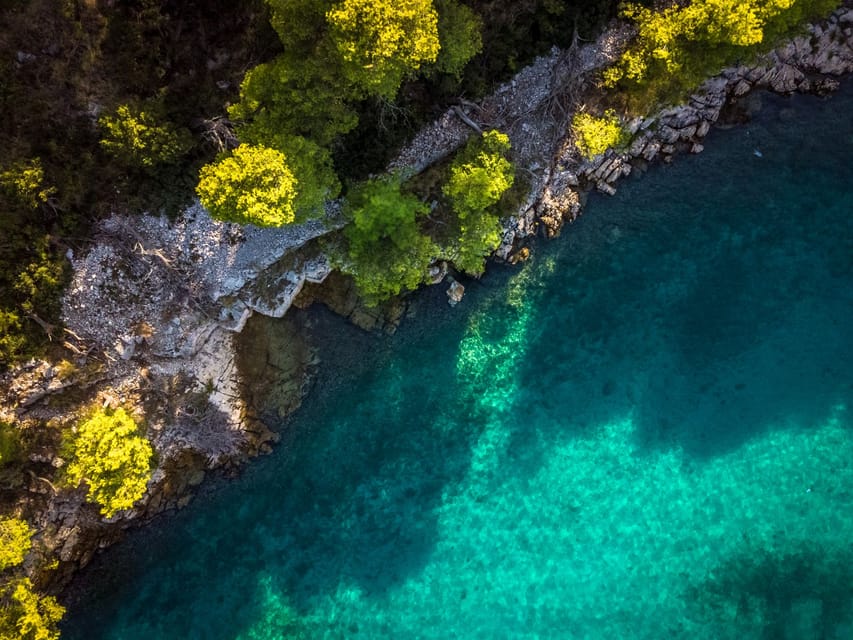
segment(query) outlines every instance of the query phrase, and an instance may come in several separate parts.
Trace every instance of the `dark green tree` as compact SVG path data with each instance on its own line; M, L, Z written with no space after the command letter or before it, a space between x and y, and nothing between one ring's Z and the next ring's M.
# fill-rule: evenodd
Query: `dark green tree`
M372 305L406 290L413 290L427 280L429 264L440 252L432 239L421 231L419 221L430 209L415 196L401 191L399 178L373 179L355 188L348 199L348 212L352 220L345 232L348 243L348 259L342 269L353 276L359 291L367 303Z

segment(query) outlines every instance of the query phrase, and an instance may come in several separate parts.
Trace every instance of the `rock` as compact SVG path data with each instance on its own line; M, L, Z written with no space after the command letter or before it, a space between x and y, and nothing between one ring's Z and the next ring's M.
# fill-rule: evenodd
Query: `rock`
M690 153L695 154L701 153L704 149L703 145L697 142L698 143L695 143L691 146Z
M642 156L645 160L650 162L656 157L659 152L661 148L661 143L656 140L652 140L648 144L643 151Z
M530 256L530 250L526 247L521 247L515 254L511 255L508 261L511 264L516 264L527 260Z
M437 284L443 280L446 275L448 270L448 266L446 261L441 261L432 265L431 265L428 271L429 279L429 284Z
M663 143L668 144L673 144L678 140L680 136L678 131L669 126L665 125L658 130L658 137Z
M448 297L448 302L451 307L455 306L463 299L465 288L462 284L455 280L453 280L450 285L446 293Z
M597 183L596 186L597 190L601 192L611 196L615 195L616 191L615 187L612 185L602 181Z
M732 93L736 96L741 96L747 93L752 89L752 86L747 80L741 79L735 86Z

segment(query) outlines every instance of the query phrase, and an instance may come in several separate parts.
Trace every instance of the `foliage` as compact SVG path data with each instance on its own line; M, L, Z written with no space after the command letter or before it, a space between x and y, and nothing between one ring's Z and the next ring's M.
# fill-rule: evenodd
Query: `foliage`
M436 70L441 73L445 73L459 79L464 68L470 60L482 50L483 44L481 34L483 24L481 18L472 10L468 6L461 4L455 0L436 0L435 4L438 14L438 21L437 25L440 47L435 64Z
M255 144L269 144L266 139L278 135L299 135L310 139L322 147L328 145L339 135L350 131L357 123L357 117L349 103L350 90L343 83L334 66L320 56L315 56L307 50L304 56L282 55L270 62L259 65L248 72L241 85L239 102L229 108L229 116L242 123L238 132L245 141Z
M412 290L427 280L429 263L438 255L438 248L430 238L421 232L418 220L428 213L428 207L414 196L401 191L399 179L372 179L356 188L348 199L348 212L353 220L345 231L348 242L349 263L342 268L354 277L357 287L367 303L372 305L406 290Z
M293 221L295 217L294 206L297 183L284 155L279 151L265 147L244 144L236 148L232 154L202 168L197 190L201 203L218 219L241 224L254 224L262 227L279 226Z
M56 298L65 281L67 264L64 259L56 256L50 250L49 244L50 238L45 236L34 239L33 260L19 272L13 286L15 291L20 295L20 305L24 312L28 314L34 313L39 309L48 309L52 304L57 306L50 315L58 315L59 310Z
M606 86L643 87L662 99L673 99L729 64L744 59L763 48L770 48L776 39L812 16L824 16L839 3L835 0L694 0L689 3L675 3L660 11L629 3L623 9L623 15L636 23L638 30L637 40L623 55L617 63L605 72Z
M0 571L21 564L31 548L31 538L34 532L25 521L12 517L0 517Z
M144 109L131 108L127 103L118 107L113 115L103 115L99 120L99 124L103 131L101 145L109 154L130 166L150 168L160 164L168 164L176 162L188 151L192 144L191 136L187 130L177 128L155 112L156 108L153 104Z
M369 94L393 98L403 79L426 63L435 62L439 49L437 14L431 0L341 0L326 14L331 36L341 60L343 73L348 80Z
M577 147L586 158L590 159L605 152L607 149L624 145L629 137L627 131L622 128L619 118L614 111L608 110L603 117L596 117L588 113L581 112L576 114L572 121L572 127L576 140Z
M18 360L29 351L27 342L27 338L19 315L15 310L4 309L0 308L0 364L6 364Z
M23 162L14 163L11 168L0 172L0 186L27 208L34 209L47 202L50 196L57 190L53 187L45 186L44 170L40 158L36 158Z
M31 581L27 577L12 580L0 587L0 640L58 640L60 633L57 625L66 612L53 596L44 596L35 592Z
M459 269L473 274L482 273L484 266L484 258L499 245L501 236L500 214L494 209L503 195L514 183L514 166L506 157L510 150L509 138L504 134L492 129L480 137L472 139L454 160L450 168L450 177L443 189L444 194L449 198L457 219L457 242L451 258Z
M67 468L68 478L74 483L85 482L88 486L88 497L101 505L101 514L110 518L119 511L130 508L144 494L150 474L151 461L153 451L148 441L138 433L137 424L122 408L113 410L99 409L80 424L71 443L72 459Z
M10 463L18 460L21 454L22 446L21 440L18 428L13 424L0 420L0 466L6 465ZM2 334L2 312L0 312L0 334Z

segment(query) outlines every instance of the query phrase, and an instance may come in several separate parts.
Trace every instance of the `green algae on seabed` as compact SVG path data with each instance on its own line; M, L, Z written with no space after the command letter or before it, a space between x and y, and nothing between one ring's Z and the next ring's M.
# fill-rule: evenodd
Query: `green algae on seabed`
M853 123L853 86L830 100L766 98L771 105L744 128L711 134L706 152L626 184L614 200L593 199L584 218L518 269L493 268L451 312L441 291L426 291L414 301L416 314L392 338L359 334L319 311L311 315L323 365L317 389L289 425L290 442L162 526L139 532L83 575L95 588L71 610L65 639L479 638L844 640L853 637Z

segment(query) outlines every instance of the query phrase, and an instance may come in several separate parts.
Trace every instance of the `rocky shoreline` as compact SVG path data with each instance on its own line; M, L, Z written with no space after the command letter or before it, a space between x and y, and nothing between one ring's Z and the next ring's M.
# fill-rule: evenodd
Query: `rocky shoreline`
M74 278L64 301L65 347L74 354L66 368L35 360L4 376L0 417L26 425L44 424L68 428L81 408L93 403L134 408L144 419L159 462L146 494L135 509L105 521L81 490L58 490L47 477L64 463L50 437L30 458L37 471L16 479L17 500L11 506L39 528L27 569L38 586L59 589L101 549L119 540L124 529L186 504L211 469L232 470L253 456L268 452L277 437L258 416L262 410L284 415L298 407L317 360L299 326L282 318L291 305L305 307L318 299L361 326L393 328L403 312L399 301L374 311L364 307L347 281L333 271L317 240L342 224L334 202L326 219L282 229L244 229L213 221L197 206L174 222L152 216L111 218L102 224L95 247L85 256L73 256ZM530 194L517 213L509 217L497 258L516 263L530 254L526 244L535 236L552 237L580 214L586 193L593 189L612 194L619 179L656 161L670 162L679 153L701 153L703 140L725 110L756 89L824 94L838 87L838 77L853 71L853 2L848 1L827 20L751 65L732 68L706 82L685 104L630 123L633 139L625 150L611 150L590 161L582 158L569 131L570 113L596 95L595 74L615 59L629 34L623 26L608 31L595 43L552 53L540 59L478 104L459 103L416 137L389 167L417 174L462 146L473 128L499 128L511 136L516 162L530 183ZM45 569L56 558L59 569Z

